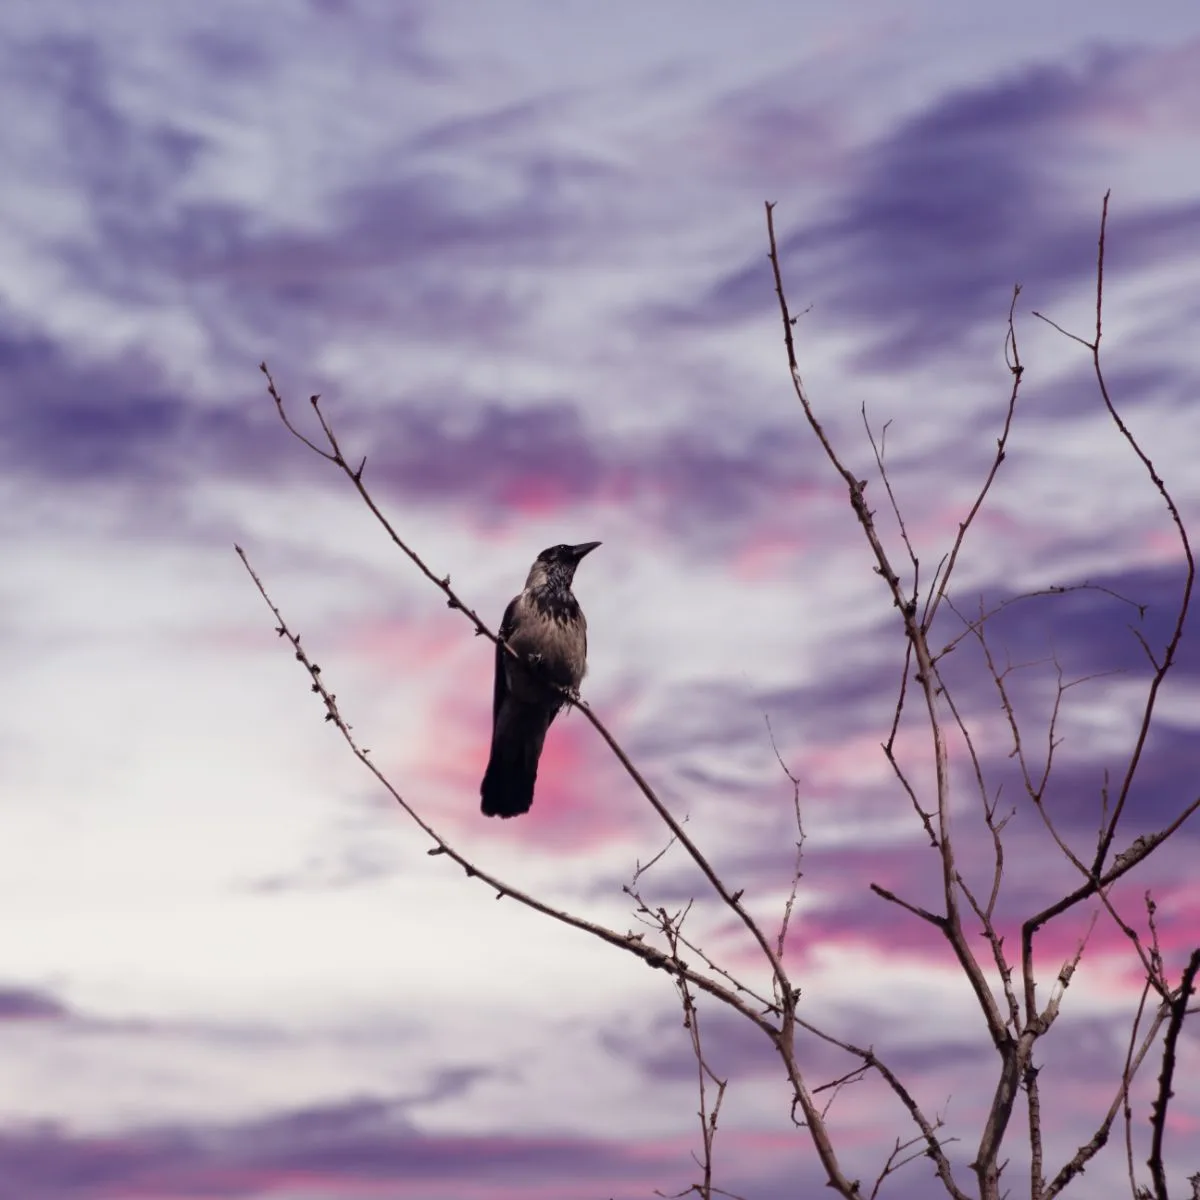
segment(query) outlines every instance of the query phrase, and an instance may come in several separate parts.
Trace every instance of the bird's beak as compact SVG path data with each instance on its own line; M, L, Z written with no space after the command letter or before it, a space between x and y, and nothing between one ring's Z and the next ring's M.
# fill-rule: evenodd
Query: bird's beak
M597 541L574 545L571 550L577 562L593 550L603 543Z

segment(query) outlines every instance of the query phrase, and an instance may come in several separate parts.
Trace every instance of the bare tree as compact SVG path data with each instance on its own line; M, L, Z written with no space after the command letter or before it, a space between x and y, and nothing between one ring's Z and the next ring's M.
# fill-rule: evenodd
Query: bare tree
M1127 840L1122 835L1134 784L1143 765L1164 682L1176 665L1190 610L1196 567L1185 523L1174 498L1111 397L1101 360L1108 200L1105 196L1097 245L1094 329L1080 337L1035 312L1090 356L1100 403L1162 504L1179 543L1180 577L1177 604L1165 642L1157 645L1135 625L1132 631L1148 662L1148 679L1128 759L1097 796L1095 844L1082 852L1058 826L1046 800L1060 742L1060 722L1071 691L1091 677L1069 678L1056 661L1054 696L1048 719L1033 731L1022 717L1015 684L1018 672L994 632L998 616L1019 605L1052 604L1075 591L1098 591L1144 615L1142 606L1098 584L1054 582L993 604L966 601L951 588L960 559L1005 462L1024 377L1015 318L1019 287L1009 307L1005 347L1011 382L990 464L941 561L924 574L887 466L886 427L876 430L861 411L893 534L883 531L861 480L829 436L802 382L771 204L766 205L768 247L790 378L803 420L847 491L847 502L895 616L899 683L890 728L883 731L882 751L939 867L938 905L928 908L875 882L862 881L903 920L922 922L938 934L973 995L981 1034L994 1051L995 1073L987 1116L966 1144L973 1148L966 1171L951 1159L948 1134L941 1116L919 1105L912 1086L873 1045L859 1046L810 1019L787 961L786 942L801 879L804 799L801 781L779 760L792 785L797 856L788 897L772 931L753 915L741 889L731 888L586 701L563 691L563 700L584 714L666 829L667 845L635 870L627 889L638 930L621 931L546 902L464 855L385 776L358 741L318 666L287 622L240 546L238 552L333 724L356 757L432 844L428 854L445 857L492 891L662 969L675 985L697 1070L700 1178L688 1190L708 1200L721 1194L714 1165L719 1116L728 1083L713 1070L702 1035L702 1006L722 1007L762 1032L787 1073L792 1120L832 1190L847 1200L886 1193L889 1182L909 1164L927 1161L948 1197L998 1200L1014 1180L1003 1175L1013 1156L1028 1161L1030 1200L1052 1200L1099 1156L1119 1118L1123 1122L1127 1179L1132 1196L1167 1200L1167 1116L1179 1067L1180 1041L1200 965L1200 946L1173 977L1159 943L1149 886L1141 915L1130 914L1114 894L1117 882L1145 877L1148 861L1200 807L1200 795L1183 802L1161 829ZM1111 921L1127 938L1145 979L1140 1002L1130 1017L1127 1054L1098 1110L1094 1130L1063 1162L1047 1162L1044 1086L1035 1055L1066 1013L1068 992L1097 921ZM1009 876L1004 837L1013 811L1003 808L988 758L978 750L979 718L965 711L946 663L968 652L995 692L1000 720L1027 804L1075 877L1075 884L1052 902L1022 916L1017 946L1007 945L997 915ZM685 855L700 872L710 895L746 932L761 959L770 986L762 989L707 949L687 924L693 907L666 908L644 894L642 878L668 852ZM312 438L299 429L264 363L268 391L288 432L347 479L396 547L478 634L496 642L497 635L408 541L372 495L365 478L366 459L350 460L316 395L309 401L320 430ZM852 1177L830 1116L841 1090L869 1076L881 1082L897 1102L897 1131L880 1130L879 1158L871 1183ZM1091 915L1077 946L1049 976L1039 970L1036 948L1046 929L1083 909ZM810 1044L843 1055L846 1068L830 1081L814 1081L801 1066L800 1050ZM931 783L918 779L896 750L901 728L922 730ZM1148 1113L1136 1112L1132 1086L1147 1059L1158 1056L1160 1078ZM982 835L990 865L982 875L960 867L964 840ZM1135 1160L1135 1121L1149 1120L1148 1187ZM949 766L952 744L969 764L967 796ZM1194 1175L1191 1194L1200 1196L1200 1175Z

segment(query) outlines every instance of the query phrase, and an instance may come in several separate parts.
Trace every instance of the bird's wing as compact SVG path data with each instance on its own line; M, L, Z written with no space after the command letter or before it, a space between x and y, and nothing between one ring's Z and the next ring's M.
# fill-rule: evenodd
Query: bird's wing
M501 640L496 646L494 690L493 713L494 725L502 704L508 693L508 681L505 661L509 654L503 642L512 634L515 623L515 613L518 597L514 597L505 610L498 633Z

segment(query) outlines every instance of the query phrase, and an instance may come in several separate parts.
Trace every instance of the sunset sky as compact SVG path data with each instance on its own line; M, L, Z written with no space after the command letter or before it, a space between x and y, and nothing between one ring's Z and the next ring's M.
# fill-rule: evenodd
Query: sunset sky
M888 1057L943 1126L963 1190L998 1070L980 1014L943 940L868 885L938 908L938 862L883 754L904 659L899 620L835 474L806 425L791 387L767 254L764 201L773 201L803 378L826 431L862 479L897 567L907 562L863 424L864 407L928 581L993 460L1012 384L1004 346L1013 285L1023 378L1008 454L958 565L950 597L964 617L1033 589L1094 586L1009 607L987 628L1036 764L1061 669L1065 691L1046 810L1084 859L1134 743L1152 669L1179 610L1185 560L1166 506L1104 409L1087 351L1031 314L1092 337L1100 205L1110 188L1103 350L1109 392L1193 529L1200 530L1200 10L1194 2L843 3L340 0L0 5L0 479L0 1200L641 1200L697 1179L696 1069L669 977L495 895L440 856L340 742L232 547L242 546L376 762L406 799L479 866L553 904L623 931L638 928L622 886L667 840L645 801L579 713L551 729L531 814L490 822L477 809L490 728L492 649L390 543L346 481L287 434L263 385L264 359L305 433L319 437L306 398L316 392L375 497L410 545L493 627L541 548L600 539L575 580L591 633L586 699L772 934L789 891L796 835L788 770L797 778L807 841L787 953L806 1018ZM1040 1048L1051 1176L1093 1132L1113 1096L1143 978L1129 939L1102 913L1055 1027ZM765 1039L711 1006L702 1011L714 1068L730 1079L717 1142L717 1184L749 1200L819 1195L824 1180ZM1008 824L1000 929L1016 947L1021 921L1079 882L1023 791L995 685L968 638L945 666ZM1185 634L1113 850L1166 826L1195 798L1200 771L1200 644ZM1200 817L1112 895L1144 937L1148 888L1170 977L1200 942ZM725 965L768 987L754 950L676 847L640 881L654 905L695 905L688 926ZM869 1081L841 1092L829 1119L849 1176L871 1183L911 1124L892 1093ZM1167 1145L1176 1189L1200 1166L1200 1024L1186 1029ZM951 753L960 868L986 893L993 860L962 744ZM1083 905L1040 935L1043 998L1094 914ZM1121 1126L1085 1178L1092 1200L1129 1195ZM928 800L930 745L913 708L897 752ZM903 1200L938 1194L930 1163L918 1158L880 1193ZM813 1088L851 1068L817 1044L801 1043ZM1136 1159L1144 1162L1152 1056L1138 1087ZM1014 1143L1012 1193L1028 1171Z

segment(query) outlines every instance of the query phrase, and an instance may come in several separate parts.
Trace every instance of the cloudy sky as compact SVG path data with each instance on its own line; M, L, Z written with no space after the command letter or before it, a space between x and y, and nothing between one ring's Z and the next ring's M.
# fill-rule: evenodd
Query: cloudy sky
M896 617L834 475L806 429L790 386L766 253L763 201L773 200L804 378L827 431L886 511L861 412L887 437L887 464L926 578L949 544L992 458L1011 385L1003 350L1012 285L1024 379L1007 460L959 565L951 597L963 614L1050 585L1096 587L1008 608L989 628L1033 755L1041 754L1059 666L1066 691L1047 810L1079 854L1094 846L1105 780L1122 777L1150 676L1180 603L1184 559L1164 504L1104 413L1087 353L1030 314L1090 336L1100 201L1111 187L1104 349L1109 389L1189 522L1199 519L1200 13L1193 2L842 3L320 0L190 4L52 2L0 6L0 648L0 1200L635 1198L684 1189L697 1178L694 1062L667 977L502 900L441 858L338 741L232 548L242 544L367 746L404 797L481 866L559 906L624 931L635 926L623 885L665 842L644 801L577 713L552 728L532 813L502 824L477 813L490 721L491 649L390 544L350 488L280 426L256 365L264 359L307 430L316 391L379 502L415 549L493 624L544 545L602 539L576 580L592 631L587 697L730 882L773 929L788 891L795 836L791 792L766 729L798 783L808 841L788 955L809 1020L888 1055L944 1127L962 1188L997 1071L977 1009L938 937L867 889L872 880L934 908L937 864L882 754L904 657ZM1112 1098L1142 980L1128 939L1103 916L1041 1055L1050 1175L1091 1135ZM822 1180L764 1040L714 1009L704 1010L714 1068L730 1078L717 1146L717 1183L752 1200L814 1194ZM1009 822L1001 923L1005 934L1078 880L1022 792L993 682L967 642L946 668ZM1185 635L1114 850L1171 822L1196 791L1200 653ZM1143 936L1151 887L1166 970L1176 979L1200 929L1197 830L1186 825L1113 900ZM865 1082L840 1093L830 1117L848 1175L871 1181L909 1125L894 1097ZM688 928L751 982L763 969L676 849L640 881L654 904L696 903ZM1177 1188L1198 1162L1200 1046L1188 1033L1167 1145ZM953 760L962 869L986 890L991 847L960 745ZM1092 916L1081 908L1043 933L1043 995ZM1121 1135L1087 1174L1090 1197L1128 1195ZM898 744L918 787L929 787L929 747L914 719ZM931 1166L920 1159L890 1180L884 1196L929 1196ZM805 1044L814 1088L849 1065ZM885 510L880 527L899 564L904 552Z

